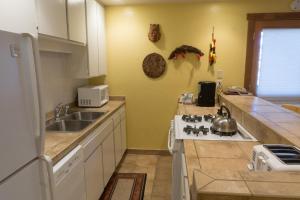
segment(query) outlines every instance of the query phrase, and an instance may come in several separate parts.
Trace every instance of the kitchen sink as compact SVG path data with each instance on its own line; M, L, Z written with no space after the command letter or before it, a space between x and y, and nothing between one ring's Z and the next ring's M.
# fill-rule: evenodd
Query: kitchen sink
M101 117L101 116L105 114L105 112L75 112L73 113L72 113L63 118L65 120L72 120L89 121L93 121Z
M47 131L52 131L69 132L75 132L83 130L85 128L92 123L93 123L92 121L88 121L70 120L62 120L58 121L54 121L54 122L49 124L46 128Z

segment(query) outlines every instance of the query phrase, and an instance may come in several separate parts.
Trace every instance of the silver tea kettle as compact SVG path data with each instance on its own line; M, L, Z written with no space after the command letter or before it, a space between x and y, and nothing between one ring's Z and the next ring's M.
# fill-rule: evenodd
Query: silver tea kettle
M213 119L211 129L213 132L228 133L228 134L232 133L236 133L238 129L237 128L237 124L235 119L231 118L231 114L229 109L226 106L222 105L218 111L218 115ZM226 113L224 113L224 110L226 110Z

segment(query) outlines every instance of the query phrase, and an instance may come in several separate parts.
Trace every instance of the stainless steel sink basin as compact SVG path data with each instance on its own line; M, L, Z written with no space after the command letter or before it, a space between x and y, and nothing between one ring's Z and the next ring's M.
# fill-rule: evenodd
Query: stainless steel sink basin
M104 112L75 112L73 113L72 113L63 118L65 120L74 120L89 121L93 121L99 118L106 113Z
M75 132L83 130L85 128L92 123L92 121L88 121L70 120L59 120L61 121L56 121L52 123L49 124L46 128L47 131L54 131L71 132Z

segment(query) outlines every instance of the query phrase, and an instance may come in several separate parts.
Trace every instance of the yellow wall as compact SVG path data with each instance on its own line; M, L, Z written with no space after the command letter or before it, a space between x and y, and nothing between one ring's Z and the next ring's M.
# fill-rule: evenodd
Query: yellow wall
M233 0L210 3L200 3L157 5L107 7L107 14L108 71L107 82L110 87L110 95L126 95L127 105L128 147L146 149L166 149L169 124L175 113L177 97L184 92L191 91L197 94L197 82L201 80L215 80L214 71L220 69L224 70L224 85L243 85L244 70L246 49L247 25L246 14L257 12L277 12L288 11L290 2L285 0ZM145 76L142 69L142 63L145 56L153 52L161 53L168 62L167 71L161 78L153 80ZM171 51L182 44L192 45L199 48L206 54L199 64L193 56L189 56L187 59L174 62L167 59ZM217 63L213 69L209 69L207 56L213 26L215 26L215 33L217 40ZM150 23L160 23L163 38L156 44L149 41L147 37ZM104 78L90 80L92 84L102 83Z

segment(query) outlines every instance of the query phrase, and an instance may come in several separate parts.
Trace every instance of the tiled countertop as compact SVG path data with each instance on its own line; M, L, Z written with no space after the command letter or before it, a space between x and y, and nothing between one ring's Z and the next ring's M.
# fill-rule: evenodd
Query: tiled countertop
M283 143L289 143L294 145L300 147L300 114L286 109L280 106L264 100L260 98L252 96L239 96L221 95L224 102L235 107L243 112L247 114L242 121L259 120L263 126L270 130L280 137ZM250 127L248 128L253 132L262 132L258 128ZM234 116L234 111L237 109L231 108ZM272 140L266 142L268 143L273 142ZM260 137L258 134L257 136L259 139Z
M300 199L300 173L296 172L252 172L247 169L247 165L250 161L252 152L252 146L260 143L258 142L240 142L218 141L185 140L184 143L185 156L187 165L188 177L193 199L210 200L251 200L290 199ZM178 104L178 114L212 114L216 113L217 108L211 108L197 107L193 105L186 105ZM249 106L249 99L253 99L254 102L260 105L262 109L277 109L275 105L260 99L253 97L238 97L233 99L243 103L248 102L248 108L259 109L251 104Z
M44 149L45 154L51 158L54 165L56 163L74 148L84 139L98 126L102 123L110 116L119 108L126 103L125 102L124 100L112 100L107 103L107 104L100 108L76 109L78 110L91 111L102 112L106 112L105 114L80 132L70 132L66 133L56 132L46 132L45 147L45 151Z

